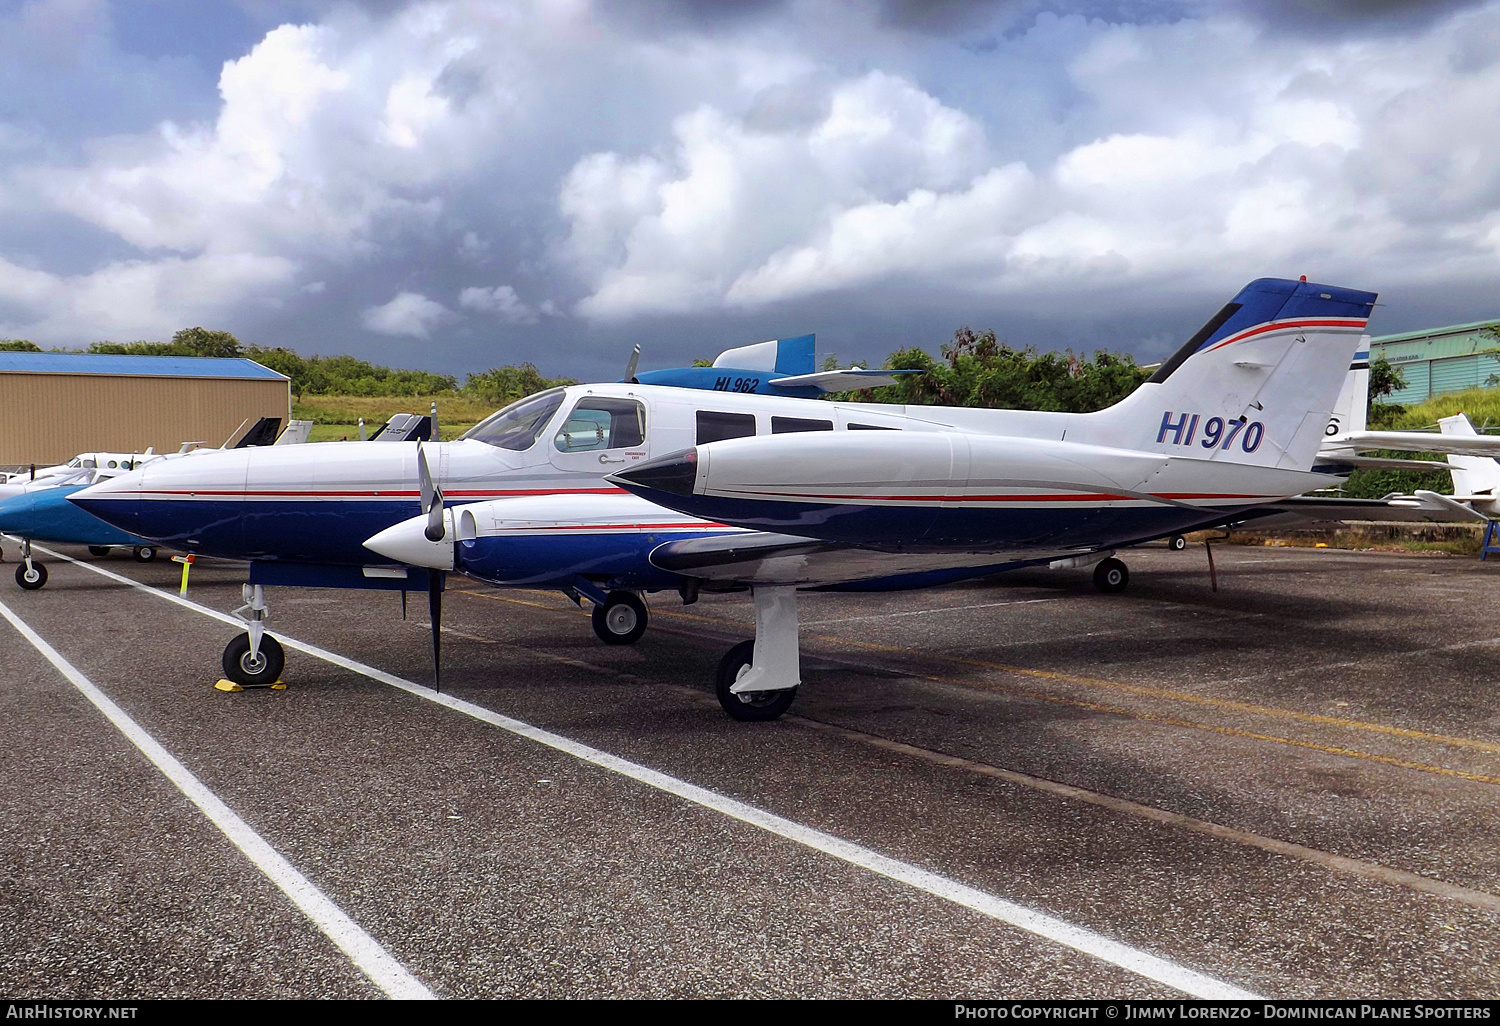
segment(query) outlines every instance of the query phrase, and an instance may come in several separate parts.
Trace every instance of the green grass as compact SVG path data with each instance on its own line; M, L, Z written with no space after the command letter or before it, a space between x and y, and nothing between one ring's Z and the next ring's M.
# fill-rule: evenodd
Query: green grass
M1500 388L1482 388L1437 396L1422 403L1408 406L1387 425L1381 425L1393 430L1414 430L1434 426L1438 419L1461 412L1466 413L1477 429L1483 430L1485 426L1500 427Z
M321 395L305 395L293 404L292 417L315 422L310 441L331 441L343 438L358 439L358 418L365 418L367 433L372 433L395 413L428 414L433 401L437 402L440 433L443 439L452 439L495 411L496 407L460 394L446 393L435 395L396 397L376 397Z

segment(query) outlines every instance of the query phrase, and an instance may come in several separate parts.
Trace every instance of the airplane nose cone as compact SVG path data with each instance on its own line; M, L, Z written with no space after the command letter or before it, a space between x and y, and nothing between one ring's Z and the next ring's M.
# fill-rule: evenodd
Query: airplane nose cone
M610 476L606 479L634 493L644 495L651 491L658 491L687 496L694 495L698 469L698 454L696 449L691 449L650 460Z
M444 534L442 539L436 542L428 540L426 535L427 519L425 515L412 518L379 532L363 543L366 548L382 556L403 564L434 569L450 570L454 568L454 545L453 512L449 509L444 511Z

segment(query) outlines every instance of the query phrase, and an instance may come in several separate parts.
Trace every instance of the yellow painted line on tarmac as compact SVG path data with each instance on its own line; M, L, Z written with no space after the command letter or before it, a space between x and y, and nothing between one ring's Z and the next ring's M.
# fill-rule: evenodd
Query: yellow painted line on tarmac
M932 653L913 653L910 649L825 635L808 635L810 640L902 655L912 655L994 671L1197 704L1232 711L1260 715L1500 753L1500 745L1343 718L1320 715L1095 678ZM1500 777L1437 766L1348 748L1134 710L1047 693L1006 689L1008 694L1141 720L1276 743L1483 783L1500 785ZM566 613L571 609L480 592L454 589L461 594ZM741 629L745 624L700 615L663 611L652 616L690 620ZM912 677L955 686L993 690L974 680L915 673ZM693 637L685 632L671 632Z
M1447 768L1333 745L1326 745L1275 735L1189 720L1177 717L1141 712L1078 699L1070 699L1041 692L1023 692L1006 689L1006 695L1029 698L1145 721L1282 744L1414 770L1490 784L1500 785L1500 777ZM971 688L984 687L972 681L933 675L914 675L919 679Z
M1087 687L1095 687L1139 695L1208 706L1221 709L1383 734L1500 754L1500 744L1465 738L1436 734L1352 719L1297 711L1147 686L1052 671L925 652L913 653L910 649L824 635L810 635L812 639L875 651L919 656L956 664L1043 679L1055 680Z

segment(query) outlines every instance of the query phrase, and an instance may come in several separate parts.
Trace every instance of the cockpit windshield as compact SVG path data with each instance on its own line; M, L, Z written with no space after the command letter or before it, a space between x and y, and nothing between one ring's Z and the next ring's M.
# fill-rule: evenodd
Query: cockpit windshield
M501 410L469 430L461 438L476 440L502 448L519 451L530 448L538 439L563 401L565 390L558 388L523 399Z

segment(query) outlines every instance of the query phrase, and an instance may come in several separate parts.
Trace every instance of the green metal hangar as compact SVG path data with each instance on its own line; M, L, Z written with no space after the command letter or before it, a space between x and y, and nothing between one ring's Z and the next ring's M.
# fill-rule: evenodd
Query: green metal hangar
M236 439L263 417L277 417L284 428L290 417L290 379L247 359L18 352L0 352L0 466L51 465L90 451L143 452L150 446L158 452L176 452L185 441L218 446Z
M1492 374L1500 381L1500 335L1496 329L1498 321L1487 321L1377 337L1370 339L1370 356L1373 361L1383 354L1391 365L1402 371L1407 387L1390 396L1390 401L1404 405L1421 402L1436 395L1489 386Z

